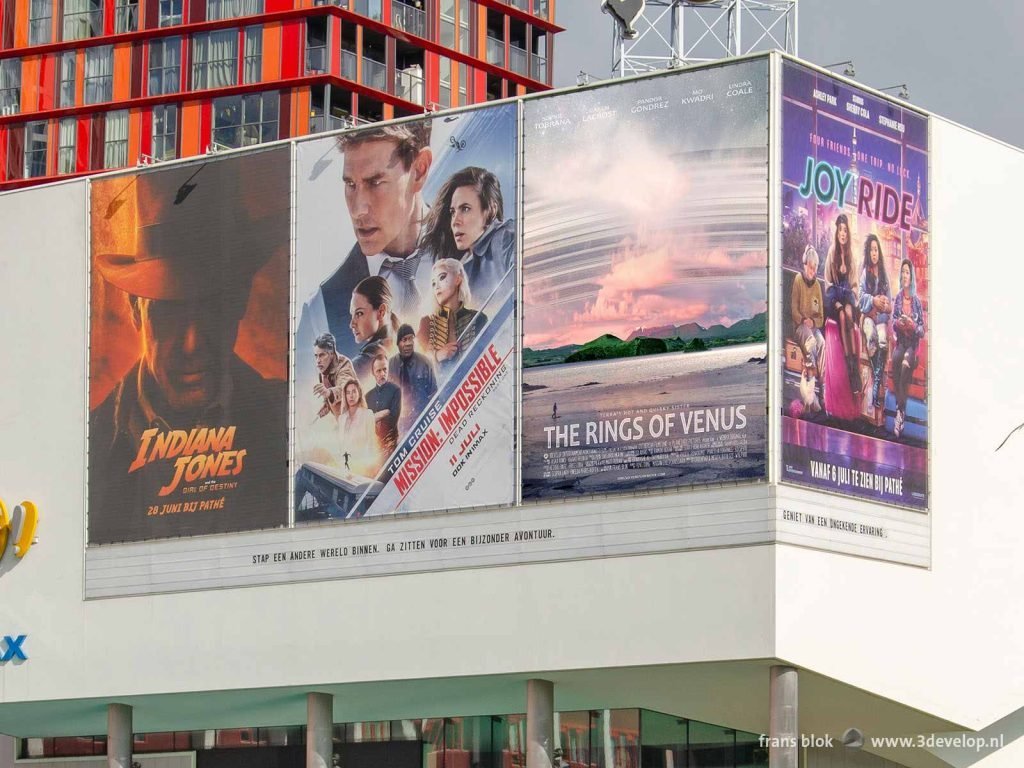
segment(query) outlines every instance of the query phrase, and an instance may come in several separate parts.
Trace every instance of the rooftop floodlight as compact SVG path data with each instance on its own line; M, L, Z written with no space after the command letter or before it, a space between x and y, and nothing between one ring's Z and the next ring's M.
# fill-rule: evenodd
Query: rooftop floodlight
M844 66L843 75L850 78L854 78L856 74L855 68L852 60L846 60L831 64L824 65L824 69L832 69L837 67Z
M642 16L646 6L645 0L603 0L601 7L602 12L612 15L619 26L623 39L635 39L639 33L633 24Z
M890 92L898 89L897 98L904 100L909 100L910 96L908 86L904 83L881 88L877 89L882 92Z

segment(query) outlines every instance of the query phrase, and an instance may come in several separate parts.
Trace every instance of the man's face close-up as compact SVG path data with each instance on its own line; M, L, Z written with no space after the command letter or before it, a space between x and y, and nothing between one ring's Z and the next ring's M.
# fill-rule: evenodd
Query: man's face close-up
M141 335L144 364L171 408L179 411L199 409L211 404L219 394L223 376L230 364L239 324L245 309L245 302L237 298L223 298L185 301L136 298L132 300L133 320Z
M387 381L388 365L386 359L376 358L373 363L372 372L377 385L381 386Z
M348 147L345 151L344 170L345 198L359 246L365 255L373 255L383 252L398 256L409 255L394 252L410 223L419 213L416 209L416 194L420 189L414 178L416 163L407 170L396 153L396 142L391 140L373 140Z
M412 334L407 334L397 341L400 355L403 359L409 358L412 354L414 350L414 344L415 336Z
M316 366L319 373L325 373L329 368L333 361L334 355L333 351L323 348L314 346L314 354Z

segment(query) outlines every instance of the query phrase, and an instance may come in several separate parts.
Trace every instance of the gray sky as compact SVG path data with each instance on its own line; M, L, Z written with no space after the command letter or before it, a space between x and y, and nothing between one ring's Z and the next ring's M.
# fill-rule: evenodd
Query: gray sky
M907 82L912 103L1014 145L1024 147L1024 101L1021 80L1024 58L1019 38L1024 29L1024 3L1019 0L972 0L968 3L951 0L800 0L798 52L802 58L821 65L852 58L857 71L856 80L876 88ZM574 85L580 68L599 79L608 78L611 66L611 17L600 12L600 0L557 0L557 20L567 31L556 36L554 78L556 86Z

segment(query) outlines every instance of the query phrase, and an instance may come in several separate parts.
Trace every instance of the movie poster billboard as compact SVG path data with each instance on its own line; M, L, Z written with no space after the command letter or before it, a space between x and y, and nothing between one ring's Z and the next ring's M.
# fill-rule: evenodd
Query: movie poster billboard
M783 181L782 326L785 349L782 374L782 481L922 510L927 509L929 249L928 194L928 124L925 116L787 60L783 65L782 148Z
M517 105L507 104L382 126L370 126L298 145L297 278L301 308L295 338L295 521L300 524L408 512L508 504L514 502L514 301L517 255L516 209Z
M766 61L750 61L529 101L524 105L523 428L522 499L571 498L586 494L653 489L759 479L765 477L766 393L768 67Z
M91 322L89 356L88 542L98 544L259 529L287 525L287 399L290 152L285 148L98 179L91 183Z

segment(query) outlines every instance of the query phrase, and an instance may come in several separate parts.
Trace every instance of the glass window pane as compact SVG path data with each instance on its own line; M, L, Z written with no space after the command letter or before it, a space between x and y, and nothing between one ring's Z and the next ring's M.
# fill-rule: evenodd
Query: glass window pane
M603 710L592 713L591 744L591 763L599 768L639 768L639 709L627 709L625 710Z
M736 768L768 768L768 748L761 746L761 735L742 731L736 731Z
M688 724L689 757L687 765L691 768L732 768L735 761L734 751L735 737L735 731L718 726L691 720Z
M687 733L687 721L683 718L645 710L641 710L641 726L642 742L641 761L644 768L685 768Z

